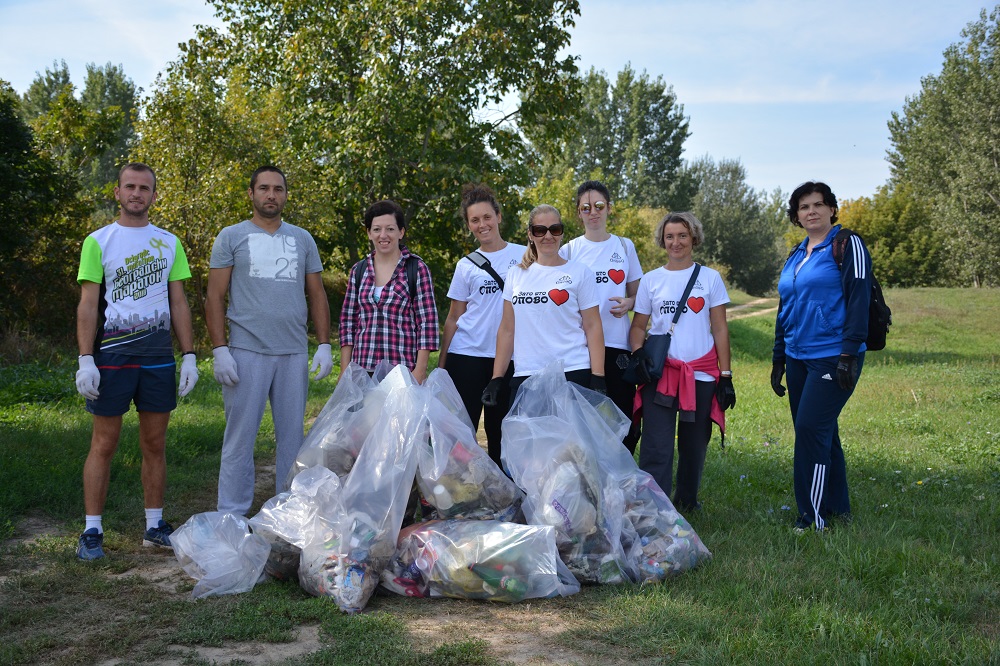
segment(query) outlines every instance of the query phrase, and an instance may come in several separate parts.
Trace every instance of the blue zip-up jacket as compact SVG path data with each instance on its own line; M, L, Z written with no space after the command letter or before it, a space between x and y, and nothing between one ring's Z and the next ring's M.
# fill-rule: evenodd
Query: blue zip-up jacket
M796 273L796 269L806 256L807 237L792 253L782 269L778 283L779 305L775 328L774 361L783 360L786 355L802 360L832 357L844 354L856 356L865 349L864 342L867 336L869 303L871 288L871 257L860 236L852 234L845 246L842 269L838 267L833 255L832 242L840 228L839 224L833 226L824 240L813 248L810 258Z

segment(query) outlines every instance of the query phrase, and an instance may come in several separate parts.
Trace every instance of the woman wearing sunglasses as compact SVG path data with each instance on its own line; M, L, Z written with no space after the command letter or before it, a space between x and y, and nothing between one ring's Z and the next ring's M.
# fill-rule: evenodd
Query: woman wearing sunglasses
M544 204L532 209L529 218L528 248L520 264L509 271L504 290L503 314L498 332L493 377L483 393L483 404L497 405L508 363L513 359L515 371L510 384L510 394L512 403L518 387L530 376L540 371L555 359L562 359L567 380L601 392L606 392L604 373L604 341L598 306L598 298L593 271L580 262L566 260L558 254L564 229L559 210Z
M562 257L583 263L594 271L605 344L604 370L608 395L623 413L632 417L636 386L622 379L629 359L629 344L628 339L630 323L628 312L633 308L642 270L634 245L631 240L609 233L607 227L611 203L609 191L602 182L591 180L579 185L576 198L578 216L584 226L585 234L570 241L559 250ZM634 453L639 436L639 427L634 427L622 441L630 453Z
M632 362L645 382L638 388L643 424L642 444L639 449L639 466L653 477L662 490L670 497L672 487L675 433L678 453L677 481L673 499L674 506L684 512L699 509L698 494L713 422L724 428L724 411L737 403L730 368L730 346L726 309L730 298L719 272L703 265L694 277L693 248L704 242L703 225L691 212L670 213L660 221L655 233L655 243L668 253L667 263L643 276L640 282L630 332L630 341L634 350ZM649 335L673 333L660 380L651 381L649 355L644 348L647 326L651 323ZM679 307L682 311L674 327L674 316Z
M463 188L461 212L469 231L479 243L479 250L459 260L448 291L451 302L442 337L439 366L449 373L462 399L473 425L477 428L484 409L481 399L483 391L492 377L496 352L496 335L503 313L503 287L510 269L518 264L525 252L525 246L506 242L499 231L502 220L499 204L492 190L484 185L468 185ZM509 397L502 390L497 405L485 407L485 429L490 457L500 466L501 423L508 410ZM505 374L508 381L513 374L510 367Z

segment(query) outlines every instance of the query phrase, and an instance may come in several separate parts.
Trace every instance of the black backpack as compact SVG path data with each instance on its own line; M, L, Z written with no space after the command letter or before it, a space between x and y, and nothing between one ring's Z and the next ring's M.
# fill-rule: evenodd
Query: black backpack
M865 343L868 351L876 351L885 349L889 328L892 323L892 313L884 298L881 286L874 274L874 269L872 274L868 321L868 331ZM843 269L843 259L846 245L852 235L858 235L850 229L841 228L832 241L833 256L839 268Z
M405 261L405 269L407 277L407 283L410 303L413 304L416 298L417 266L417 257L411 254ZM352 268L350 272L350 280L354 287L357 299L360 300L360 287L365 264L368 259L361 259Z

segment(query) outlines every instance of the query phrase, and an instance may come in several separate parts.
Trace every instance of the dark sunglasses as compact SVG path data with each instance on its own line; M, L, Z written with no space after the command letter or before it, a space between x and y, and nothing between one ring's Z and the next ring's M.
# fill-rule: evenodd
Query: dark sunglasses
M593 208L599 212L604 210L608 205L603 201L598 201L593 203ZM591 204L585 203L580 206L579 210L584 214L589 214L591 211Z
M529 225L529 231L531 235L536 238L541 238L545 236L546 232L550 233L554 237L559 237L563 235L564 231L564 227L563 223L559 223L550 226L538 225Z

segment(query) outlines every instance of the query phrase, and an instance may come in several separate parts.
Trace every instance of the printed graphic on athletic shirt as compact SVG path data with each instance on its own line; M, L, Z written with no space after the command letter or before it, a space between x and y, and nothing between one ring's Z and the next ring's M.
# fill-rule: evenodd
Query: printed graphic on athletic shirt
M706 304L706 299L702 296L689 296L681 314L690 310L696 313L700 313L704 308ZM674 314L677 306L677 301L672 299L663 299L659 308L659 314ZM692 289L692 292L697 291L705 292L705 290L699 278Z
M607 271L603 270L595 269L595 280L596 284L604 284L610 282L620 286L625 280L626 274L625 270L618 268L609 268ZM625 259L620 256L617 252L614 252L609 260L611 264L625 264Z
M525 291L514 295L511 301L512 305L526 304L536 305L546 304L551 302L558 306L565 304L569 299L569 293L566 289L554 288L547 291ZM560 284L571 286L573 283L571 276L564 274L555 281L556 284Z
M265 233L253 233L248 236L248 247L250 255L249 268L249 276L259 278L270 279L278 281L296 281L298 273L298 255L295 237L286 233L273 236Z
M169 345L170 318L169 305L166 295L170 264L169 255L173 248L161 238L152 238L148 240L149 247L126 257L116 269L104 297L105 301L111 305L104 310L106 318L100 347L108 348L123 344L146 340L142 344L155 340L154 347L165 344L159 338L166 338L166 344Z
M485 295L497 293L501 291L499 284L493 279L488 277L483 279L482 283L478 290L480 295Z

